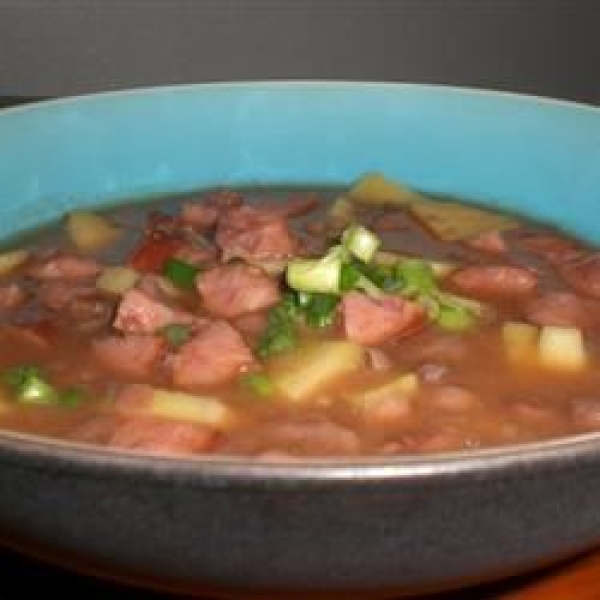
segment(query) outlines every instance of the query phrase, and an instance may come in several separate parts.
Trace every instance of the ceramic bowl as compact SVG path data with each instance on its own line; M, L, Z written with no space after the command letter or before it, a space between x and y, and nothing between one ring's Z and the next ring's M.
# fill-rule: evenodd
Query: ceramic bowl
M0 536L6 544L76 568L151 585L222 594L308 593L393 595L444 589L519 573L577 553L600 542L600 435L588 435L501 449L416 457L269 463L245 459L209 457L193 459L157 458L56 442L33 436L2 433L0 437ZM136 90L57 100L0 112L0 232L1 238L56 217L73 206L94 206L123 199L223 185L274 183L348 184L363 172L377 170L421 189L468 197L552 222L600 242L600 109L571 103L508 94L434 86L391 84L281 82L199 85Z

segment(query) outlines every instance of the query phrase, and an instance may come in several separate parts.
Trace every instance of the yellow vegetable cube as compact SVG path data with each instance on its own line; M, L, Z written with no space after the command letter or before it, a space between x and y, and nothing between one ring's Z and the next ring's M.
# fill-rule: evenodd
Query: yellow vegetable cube
M73 211L68 215L66 225L67 232L74 245L82 252L93 252L104 248L114 242L120 234L120 229L105 217L96 214L92 212L83 211Z
M28 250L20 249L0 253L0 276L4 276L10 274L12 271L25 262L29 256Z
M119 295L123 294L133 287L134 287L140 276L138 272L131 268L127 267L113 266L115 267L106 267L99 276L96 281L96 286L103 291Z
M578 328L562 326L544 326L541 331L538 345L539 357L542 364L553 368L569 370L576 370L584 368L588 362L588 357L582 333Z
M320 389L332 383L341 377L361 367L364 361L364 351L360 345L344 341L315 342L299 350L291 360L284 358L273 363L270 370L271 380L275 390L288 399L295 402L306 400L312 396Z
M390 382L367 390L361 393L352 396L352 401L362 407L367 407L387 399L392 396L403 397L408 397L414 393L419 389L419 381L418 376L414 373L407 373L401 375Z
M223 427L231 424L232 420L231 410L224 404L215 398L190 394L182 392L160 389L154 389L149 407L149 414L156 417L195 422L212 426Z
M398 183L392 181L386 178L380 173L369 173L358 180L348 193L348 195L351 199L361 203L377 205L382 205L389 204L403 206L412 202L421 195Z

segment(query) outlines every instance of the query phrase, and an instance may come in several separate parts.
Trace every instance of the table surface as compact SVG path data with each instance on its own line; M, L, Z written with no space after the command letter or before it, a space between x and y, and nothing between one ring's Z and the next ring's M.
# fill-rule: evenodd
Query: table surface
M584 600L600 600L600 550L589 553L540 571L486 585L430 596L422 597L418 600L565 600L569 599ZM0 550L0 580L19 580L20 594L24 592L22 584L29 585L36 590L41 582L47 592L77 591L92 597L114 597L123 600L152 600L165 597L164 594L122 586L109 581L78 575L13 553L6 550ZM2 594L3 599L9 597ZM208 598L201 600L214 600Z

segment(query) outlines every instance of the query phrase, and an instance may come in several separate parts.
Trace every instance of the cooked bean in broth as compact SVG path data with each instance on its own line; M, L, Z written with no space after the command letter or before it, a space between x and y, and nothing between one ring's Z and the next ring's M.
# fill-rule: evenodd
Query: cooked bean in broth
M363 177L352 189L300 188L217 189L145 203L135 202L100 212L76 210L57 223L11 243L0 255L0 425L4 428L86 443L167 455L219 454L252 456L267 459L312 456L408 455L510 445L600 430L600 372L597 355L600 336L600 254L591 246L545 225L449 199L422 195L375 174Z

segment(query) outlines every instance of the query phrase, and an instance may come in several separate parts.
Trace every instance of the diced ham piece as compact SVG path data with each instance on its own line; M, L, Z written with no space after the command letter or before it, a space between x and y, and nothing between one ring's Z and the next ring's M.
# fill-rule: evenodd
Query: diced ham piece
M423 308L419 305L396 296L390 295L375 299L357 292L352 292L345 295L342 302L343 319L346 336L349 340L365 345L377 345L387 340L396 338L410 334L421 328L425 321L425 313Z
M394 231L395 232L406 230L408 227L408 221L404 213L397 211L399 212L388 212L382 215L380 215L374 218L371 224L371 228L378 233L382 233Z
M38 297L41 304L53 310L62 310L75 300L81 298L90 298L99 295L99 291L93 282L85 282L77 284L70 280L60 279L52 279L42 282L38 289Z
M23 288L17 282L11 282L0 285L0 311L7 311L18 307L25 302L27 295Z
M219 211L217 207L208 205L203 202L187 202L182 205L181 212L181 217L184 222L201 231L211 228L216 222L219 215Z
M126 292L123 296L117 310L117 314L113 325L116 329L130 333L153 333L167 325L176 324L192 324L195 320L194 316L181 310L174 309L151 297L142 291L134 288Z
M508 249L507 244L500 230L494 230L493 231L485 232L471 239L466 241L466 244L472 248L493 254L501 254L507 252Z
M219 211L241 206L244 204L244 195L237 191L224 189L226 190L221 190L211 193L207 198L205 202L208 206L216 207Z
M305 419L288 422L274 423L270 424L268 432L264 431L264 436L268 443L272 443L275 450L288 449L294 449L296 454L307 455L350 455L357 454L360 449L360 439L354 431L332 421L322 418L309 417Z
M250 261L256 261L292 257L295 253L298 246L285 218L276 213L247 206L236 207L222 214L219 220L216 235L216 241L222 252L222 257L224 261L237 257Z
M600 299L600 253L596 252L585 256L579 259L568 262L562 265L559 270L564 280L578 292Z
M320 203L318 196L314 194L309 194L305 195L300 195L292 196L288 199L284 201L275 202L267 204L266 208L271 212L275 213L285 218L292 218L305 215L315 210L319 207Z
M391 428L395 430L410 422L414 412L412 400L397 393L391 393L378 398L377 402L370 403L365 406L361 413L361 417L364 422L370 426L374 426L378 428Z
M547 325L560 326L586 327L600 322L600 304L591 299L581 297L571 292L548 292L530 299L523 305L523 310L526 317L530 322L543 326Z
M278 302L280 296L277 282L257 267L241 264L230 264L210 269L197 278L197 288L205 308L210 312L216 315L230 318L269 307Z
M582 247L571 240L556 234L542 233L530 233L520 239L520 244L529 252L544 259L553 264L558 265L574 259L582 255L583 251Z
M586 432L587 431L600 431L600 398L596 397L582 397L576 398L572 401L572 415L574 424L578 431Z
M247 431L226 441L223 449L228 454L251 454L270 459L288 459L301 456L354 455L360 452L361 444L358 434L352 430L327 418L310 415L306 415L277 420L272 420L252 430Z
M44 353L51 350L57 332L49 321L42 321L37 323L29 325L15 325L3 324L0 328L0 344L4 345L11 348L24 346L34 352L38 351Z
M27 274L35 278L42 279L55 279L60 278L67 279L88 278L96 276L101 272L102 268L101 264L96 260L89 258L84 258L73 256L56 254L47 258L37 261L27 269Z
M185 388L222 383L233 378L243 370L252 364L254 359L251 352L236 329L224 321L214 321L200 329L192 339L182 345L177 354L173 356L171 363L173 384Z
M138 383L130 383L122 386L118 391L114 400L114 407L117 412L123 415L139 414L143 409L148 409L152 401L154 389L151 385Z
M113 433L108 440L108 445L121 448L159 454L186 455L209 452L216 446L220 434L212 428L200 424L181 421L156 419L148 417L136 416L116 421Z
M462 268L450 275L449 280L462 292L479 295L506 296L528 294L534 291L538 283L538 277L531 271L521 267L505 265L494 266L471 266Z
M117 373L128 377L137 378L148 377L162 354L164 349L164 342L157 336L141 334L130 334L123 336L109 336L92 341L92 353L103 366Z

